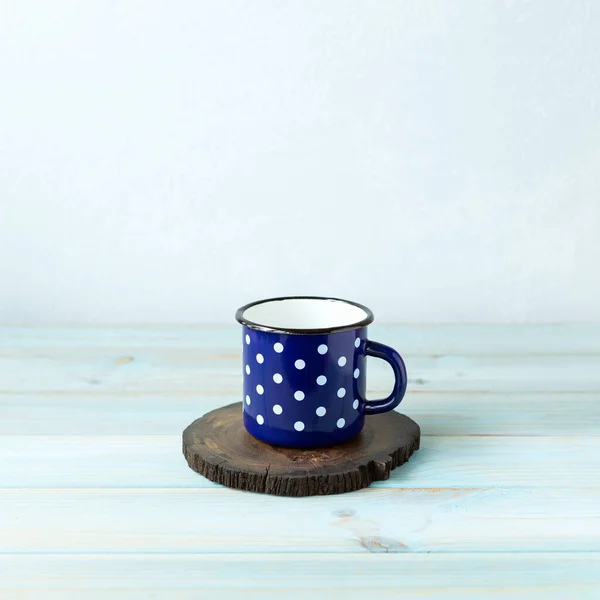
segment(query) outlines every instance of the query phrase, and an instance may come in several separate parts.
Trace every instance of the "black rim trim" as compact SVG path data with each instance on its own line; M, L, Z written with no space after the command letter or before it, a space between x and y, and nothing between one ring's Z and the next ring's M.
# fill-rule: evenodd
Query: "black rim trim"
M289 334L327 334L347 331L367 326L373 322L374 316L371 310L362 304L352 301L344 299L331 297L309 296L284 296L264 299L248 303L237 310L235 316L236 320L241 324L252 329L268 332L273 332ZM243 317L244 313L247 309L260 304L277 301L294 300L300 299L321 300L336 302L341 302L352 305L361 309L366 313L366 317L358 322L342 326L327 328L279 328L258 324Z

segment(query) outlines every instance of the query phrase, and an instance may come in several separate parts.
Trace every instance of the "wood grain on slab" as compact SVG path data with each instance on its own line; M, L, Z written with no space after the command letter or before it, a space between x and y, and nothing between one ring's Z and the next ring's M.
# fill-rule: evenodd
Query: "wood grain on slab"
M183 432L183 453L190 468L214 482L240 490L292 497L346 493L368 487L371 483L389 479L392 470L404 464L419 447L420 427L409 418L394 411L369 417L361 433L345 443L326 448L301 449L277 447L259 441L247 432L242 421L242 403L238 402L214 410L191 423Z
M191 421L218 407L238 401L241 382L238 327L0 327L0 598L199 598L204 591L214 598L243 594L243 598L365 597L457 598L596 599L600 597L600 325L371 326L371 338L397 347L406 358L410 381L407 397L398 409L422 425L421 447L406 465L367 489L343 495L288 498L251 494L223 488L190 471L181 453L181 432ZM384 363L369 360L369 395L382 395L391 388L392 376Z

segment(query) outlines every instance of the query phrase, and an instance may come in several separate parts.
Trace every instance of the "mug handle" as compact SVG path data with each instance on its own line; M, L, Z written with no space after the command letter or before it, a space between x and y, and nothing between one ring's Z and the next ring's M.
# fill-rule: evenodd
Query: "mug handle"
M392 410L399 405L405 394L407 386L407 375L404 361L398 352L389 346L374 341L366 340L365 345L365 355L381 359L389 363L394 371L395 381L392 392L387 398L370 401L364 400L362 411L364 415L371 415L378 414Z

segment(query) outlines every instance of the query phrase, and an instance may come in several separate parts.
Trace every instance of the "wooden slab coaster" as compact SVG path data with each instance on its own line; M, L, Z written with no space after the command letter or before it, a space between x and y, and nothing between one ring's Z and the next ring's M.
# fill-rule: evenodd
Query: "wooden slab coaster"
M271 446L256 439L246 431L243 424L241 403L234 403L208 413L188 426L183 433L183 452L190 468L217 483L236 489L283 496L305 496L344 493L367 487L375 481L388 479L392 469L408 461L413 452L419 448L420 428L414 421L404 415L392 411L384 414L367 417L365 426L361 434L349 442L328 448L298 449Z

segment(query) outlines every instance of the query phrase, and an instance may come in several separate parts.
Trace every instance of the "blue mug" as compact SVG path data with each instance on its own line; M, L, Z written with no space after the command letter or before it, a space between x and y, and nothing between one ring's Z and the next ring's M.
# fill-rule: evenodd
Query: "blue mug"
M393 410L403 399L407 384L406 369L401 356L392 348L367 339L367 327L374 319L372 311L357 303L340 299L307 296L266 299L247 304L236 311L236 320L243 325L243 418L247 431L257 439L275 445L300 448L328 446L344 442L359 434L364 425L365 416ZM391 364L395 377L394 391L385 399L366 401L366 356L381 358Z

